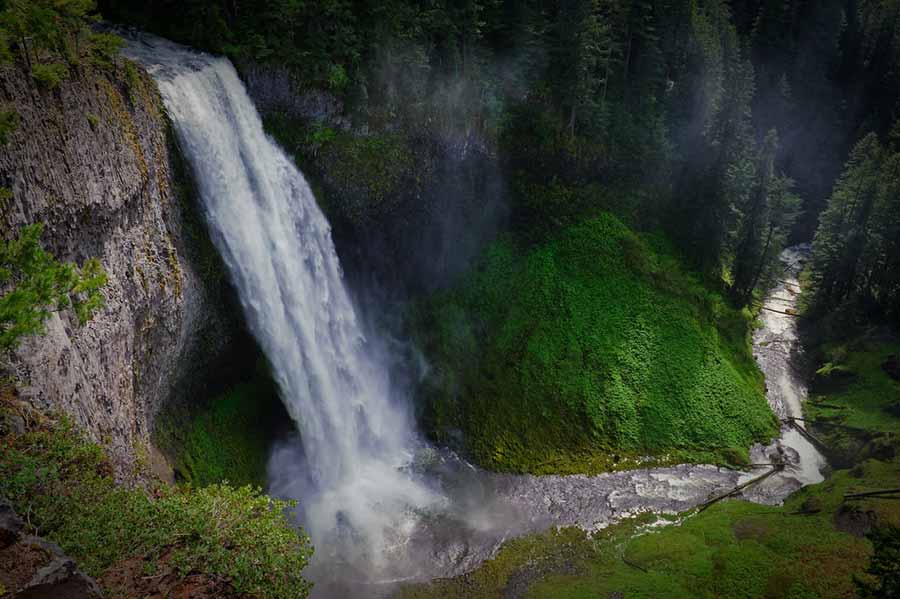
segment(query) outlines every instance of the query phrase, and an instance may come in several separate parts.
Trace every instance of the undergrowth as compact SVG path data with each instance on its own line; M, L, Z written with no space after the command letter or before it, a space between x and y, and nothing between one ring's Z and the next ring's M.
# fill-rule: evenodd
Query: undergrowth
M637 236L609 214L569 227L539 246L522 249L509 240L493 244L479 267L456 289L436 296L417 318L416 331L432 363L432 371L422 390L425 427L440 440L448 440L460 429L467 448L479 462L494 469L540 473L593 472L633 464L635 456L652 455L660 462L700 459L731 463L741 462L752 442L770 438L778 429L764 398L762 378L752 359L749 343L750 313L732 310L718 293L709 290L681 266L673 251L660 236Z
M886 433L900 434L900 381L891 379L882 367L888 357L900 355L900 341L891 338L881 339L864 336L844 343L834 342L826 344L821 351L828 361L818 368L817 384L812 387L806 411L810 417L828 423Z
M865 432L865 439L849 444L856 449L849 467L833 471L823 483L805 487L788 497L782 506L759 505L740 500L725 500L702 512L688 511L662 527L653 513L623 521L590 535L573 528L530 536L508 542L495 557L464 577L405 587L399 598L496 599L512 595L529 599L592 599L597 597L662 598L808 598L895 597L900 589L900 502L891 497L865 497L857 494L895 489L900 479L900 442L896 433L900 415L889 408L900 390L900 383L890 379L881 364L899 349L893 336L866 335L852 340L826 344L820 354L834 366L841 366L853 375L828 388L819 388L805 405L811 431L830 446L840 443L842 434L853 439ZM822 421L831 423L848 422L855 424L852 430L824 426Z
M227 481L233 484L263 486L266 481L266 465L270 442L277 428L288 420L273 383L267 379L258 376L254 381L238 384L206 404L165 414L155 433L156 442L169 454L174 456L174 469L179 480L201 486Z
M124 559L134 557L157 559L167 553L181 574L198 573L228 581L237 592L263 598L296 599L307 597L311 585L301 575L312 552L307 536L290 524L285 513L291 504L262 495L259 489L248 486L238 488L223 484L201 488L160 486L151 491L118 487L111 478L111 469L102 448L85 440L67 421L52 427L0 439L0 496L6 497L33 528L33 532L57 542L89 574L95 576Z

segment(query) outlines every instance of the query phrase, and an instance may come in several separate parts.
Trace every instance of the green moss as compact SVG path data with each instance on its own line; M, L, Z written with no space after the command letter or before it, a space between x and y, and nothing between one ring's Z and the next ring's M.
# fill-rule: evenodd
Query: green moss
M9 141L11 134L17 129L19 122L19 115L13 110L0 110L0 145L5 145Z
M320 203L326 199L333 204L322 206L326 213L357 222L374 214L385 213L413 186L419 185L415 172L421 165L421 157L416 157L409 138L403 132L380 132L364 136L337 130L318 122L307 123L276 113L265 116L265 129L276 138L281 145L294 154L302 170L321 179L329 191L327 195L315 193Z
M544 244L522 251L509 241L492 245L479 269L455 290L435 297L419 319L417 329L434 367L423 391L425 424L438 439L453 429L462 429L469 450L479 462L494 469L537 472L589 472L633 465L636 456L650 454L665 462L694 458L739 461L753 441L769 438L778 429L762 393L761 376L752 361L748 343L749 314L736 312L682 268L662 238L639 238L609 214L569 228Z
M162 486L151 491L116 486L110 476L111 469L101 448L86 441L66 422L56 427L0 439L0 495L10 499L18 513L27 515L30 531L54 540L90 574L96 577L109 567L127 558L157 559L166 553L182 576L197 573L228 581L240 593L264 598L297 599L307 596L310 586L301 576L312 550L305 535L290 525L284 512L290 505L267 497L251 487L235 488L224 484L198 489Z
M237 385L202 409L186 414L168 415L165 424L157 429L157 442L175 457L174 467L180 479L198 486L203 486L227 481L239 485L249 484L263 486L266 479L266 464L270 442L279 420L284 418L283 409L273 385L265 380Z
M45 90L56 90L60 85L69 75L69 70L64 64L58 63L53 63L47 64L39 63L32 66L32 76L39 87Z
M876 432L900 434L900 411L891 411L892 406L900 407L900 381L892 380L881 366L889 355L900 355L900 342L888 339L882 340L871 340L863 338L853 341L849 345L832 343L825 346L824 353L833 359L818 369L817 374L851 373L843 377L845 383L837 387L830 385L823 390L814 389L806 405L807 416L811 419Z

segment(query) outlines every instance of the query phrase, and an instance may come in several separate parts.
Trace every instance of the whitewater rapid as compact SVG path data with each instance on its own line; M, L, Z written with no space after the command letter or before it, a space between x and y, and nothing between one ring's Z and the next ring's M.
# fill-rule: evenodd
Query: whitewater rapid
M644 469L593 476L525 476L485 473L450 452L429 447L417 438L407 407L407 392L390 380L391 351L363 325L345 285L329 227L306 181L293 162L264 132L261 119L231 63L151 36L131 39L125 53L145 66L157 82L184 153L192 167L210 233L227 266L252 331L270 363L284 403L299 434L275 448L270 463L270 493L300 500L302 521L316 547L316 559L309 573L317 585L314 597L345 597L360 591L371 597L388 594L394 582L463 574L494 555L508 538L557 526L577 526L591 532L639 512L678 513L698 505L766 471L764 466L745 473L703 464ZM789 358L797 349L796 323L785 312L794 306L797 277L805 252L795 249L784 252L785 278L768 298L762 317L762 327L754 336L755 354L768 383L767 399L778 417L798 416L806 391ZM752 501L776 503L801 486L822 480L823 458L797 431L785 426L779 439L752 449L753 462L786 461L784 470L743 492Z

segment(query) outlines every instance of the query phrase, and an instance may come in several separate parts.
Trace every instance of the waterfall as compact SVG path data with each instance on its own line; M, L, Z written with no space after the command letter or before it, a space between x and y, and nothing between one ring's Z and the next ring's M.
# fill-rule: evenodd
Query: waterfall
M212 237L227 266L250 327L270 363L284 403L300 434L303 461L305 488L301 490L305 523L318 551L329 548L337 529L350 529L355 549L376 561L403 514L439 500L404 469L415 441L410 417L392 389L384 352L377 339L368 339L344 283L329 226L306 180L286 154L265 134L260 117L230 61L200 53L157 38L144 36L128 45L127 55L144 65L157 82L185 156L191 164Z
M482 472L447 450L422 451L431 457L413 467L412 452L418 445L402 388L395 388L388 373L392 357L382 340L366 331L344 283L328 225L303 175L263 130L261 119L231 63L147 35L128 44L127 54L145 66L157 82L187 160L191 163L211 235L227 266L251 328L271 364L284 403L297 428L300 442L278 446L270 459L270 492L300 500L304 524L317 550L312 572L317 595L383 597L395 581L461 575L495 554L507 538L556 526L576 526L592 531L630 515L649 510L675 515L735 487L747 474L707 465L681 465L586 476L518 476ZM754 336L760 363L773 390L768 394L776 413L796 414L806 389L784 358L796 340L792 319L763 318L765 327ZM789 467L743 495L758 502L777 503L799 486L820 480L820 456L795 448L795 436L787 434L772 444L752 448L755 463L771 462L774 451ZM788 252L786 280L793 281L799 271L795 254Z

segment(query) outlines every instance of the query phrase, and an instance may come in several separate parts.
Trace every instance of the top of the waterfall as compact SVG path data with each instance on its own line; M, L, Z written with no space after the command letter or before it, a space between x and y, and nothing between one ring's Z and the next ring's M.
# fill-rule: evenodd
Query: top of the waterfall
M122 51L126 57L139 63L151 73L157 79L174 77L186 71L198 71L208 68L216 62L224 59L154 35L131 29L119 29L115 32L127 41Z

